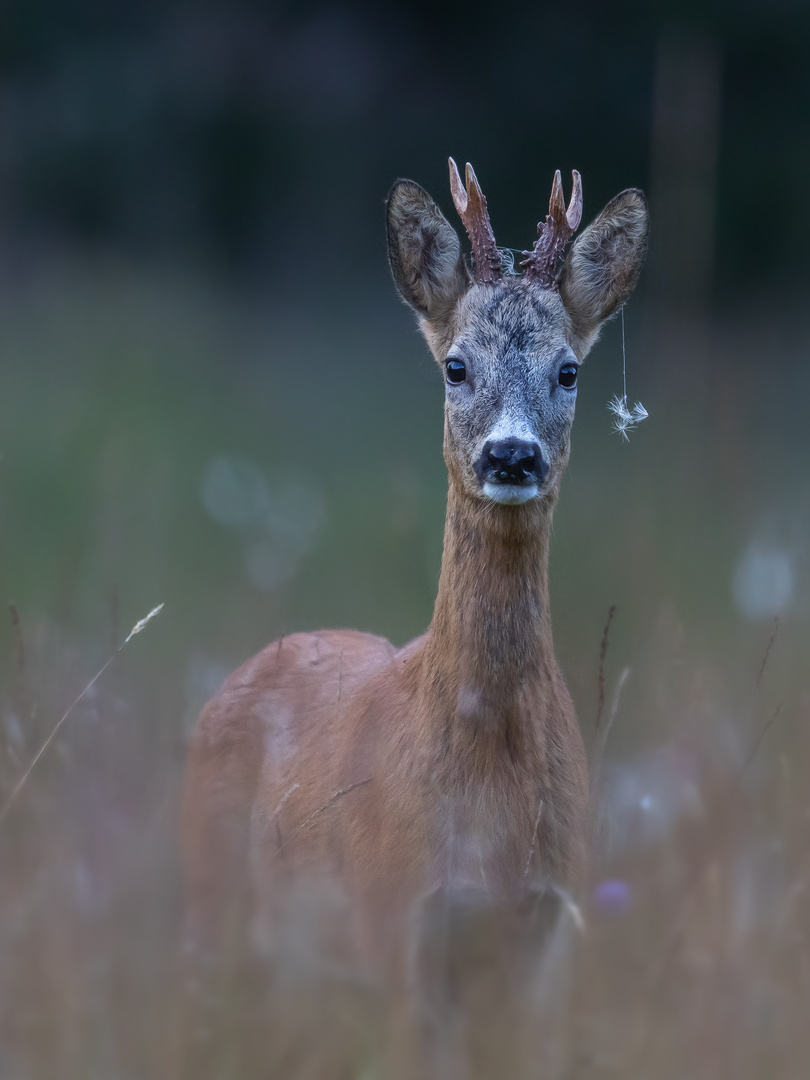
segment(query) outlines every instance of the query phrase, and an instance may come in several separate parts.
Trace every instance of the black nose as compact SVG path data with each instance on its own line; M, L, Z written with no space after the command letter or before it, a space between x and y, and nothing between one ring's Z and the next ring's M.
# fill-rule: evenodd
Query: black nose
M549 470L538 444L515 439L508 439L486 444L482 455L488 467L487 471L493 479L503 483L524 483L527 479L542 484Z

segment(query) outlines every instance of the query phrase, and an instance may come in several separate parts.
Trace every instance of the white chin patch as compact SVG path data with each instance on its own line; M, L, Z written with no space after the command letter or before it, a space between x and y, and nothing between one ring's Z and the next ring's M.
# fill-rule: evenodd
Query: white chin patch
M489 500L505 505L516 505L524 503L538 496L539 488L537 484L523 485L513 485L485 482L483 486L483 493Z

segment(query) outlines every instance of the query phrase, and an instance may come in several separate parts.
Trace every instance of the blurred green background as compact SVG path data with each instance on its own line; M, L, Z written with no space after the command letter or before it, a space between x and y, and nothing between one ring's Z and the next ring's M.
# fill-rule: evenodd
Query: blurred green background
M807 631L807 333L804 316L810 212L804 196L810 150L810 9L800 3L580 2L484 8L471 4L158 2L113 7L88 0L7 0L0 17L0 287L0 599L18 606L28 668L41 664L68 694L144 612L162 600L166 610L128 656L177 742L224 673L280 632L331 625L370 629L403 643L429 622L441 551L445 476L440 454L442 384L388 278L382 204L393 178L406 174L428 187L454 222L446 175L446 156L475 162L500 244L528 247L545 210L554 168L583 172L587 220L621 187L641 185L650 195L653 227L649 265L627 315L628 391L651 415L627 445L611 434L606 401L621 388L621 327L609 326L582 379L573 457L556 523L552 570L555 634L583 723L594 713L599 640L609 604L618 604L610 662L636 665L637 724L652 722L658 674L646 661L682 638L689 656L735 678L755 666L776 611L794 655ZM0 664L11 697L20 662L11 620L0 619Z

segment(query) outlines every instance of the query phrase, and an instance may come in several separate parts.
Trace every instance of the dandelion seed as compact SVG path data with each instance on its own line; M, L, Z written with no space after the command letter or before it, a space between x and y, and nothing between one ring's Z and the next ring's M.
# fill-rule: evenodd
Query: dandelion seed
M634 430L640 422L647 418L649 414L643 405L637 401L631 408L625 395L615 395L608 404L608 409L614 414L615 418L612 429L623 437L625 441L629 441L628 432Z
M165 605L161 603L153 609L143 618L136 623L125 640L124 644L128 643L133 636L141 632L151 620L157 616Z
M621 435L625 441L629 441L628 432L635 429L640 422L648 418L648 412L640 402L636 402L632 407L628 406L626 380L626 351L625 338L624 305L621 309L622 327L623 380L623 396L614 395L607 407L614 415L613 431Z

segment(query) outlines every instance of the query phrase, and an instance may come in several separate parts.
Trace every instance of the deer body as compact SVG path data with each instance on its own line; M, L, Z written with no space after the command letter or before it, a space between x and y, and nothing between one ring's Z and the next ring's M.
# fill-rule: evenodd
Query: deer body
M424 336L447 378L444 447L449 487L442 567L433 618L427 633L399 650L380 638L345 630L293 635L274 642L231 676L202 714L191 753L185 803L185 834L192 903L200 918L228 892L243 867L249 864L255 888L271 893L280 874L311 873L341 882L353 908L389 918L430 893L459 893L498 903L519 901L526 892L575 887L585 865L587 802L587 761L572 704L554 656L548 598L548 551L552 516L568 454L577 369L606 318L632 293L643 257L648 223L643 195L633 190L619 195L581 236L559 275L557 260L577 213L578 176L567 220L556 180L550 213L523 276L503 276L480 189L469 167L466 193L452 165L453 194L473 243L473 275L462 256L458 236L423 189L405 180L394 187L388 206L389 253L396 284L418 315Z

